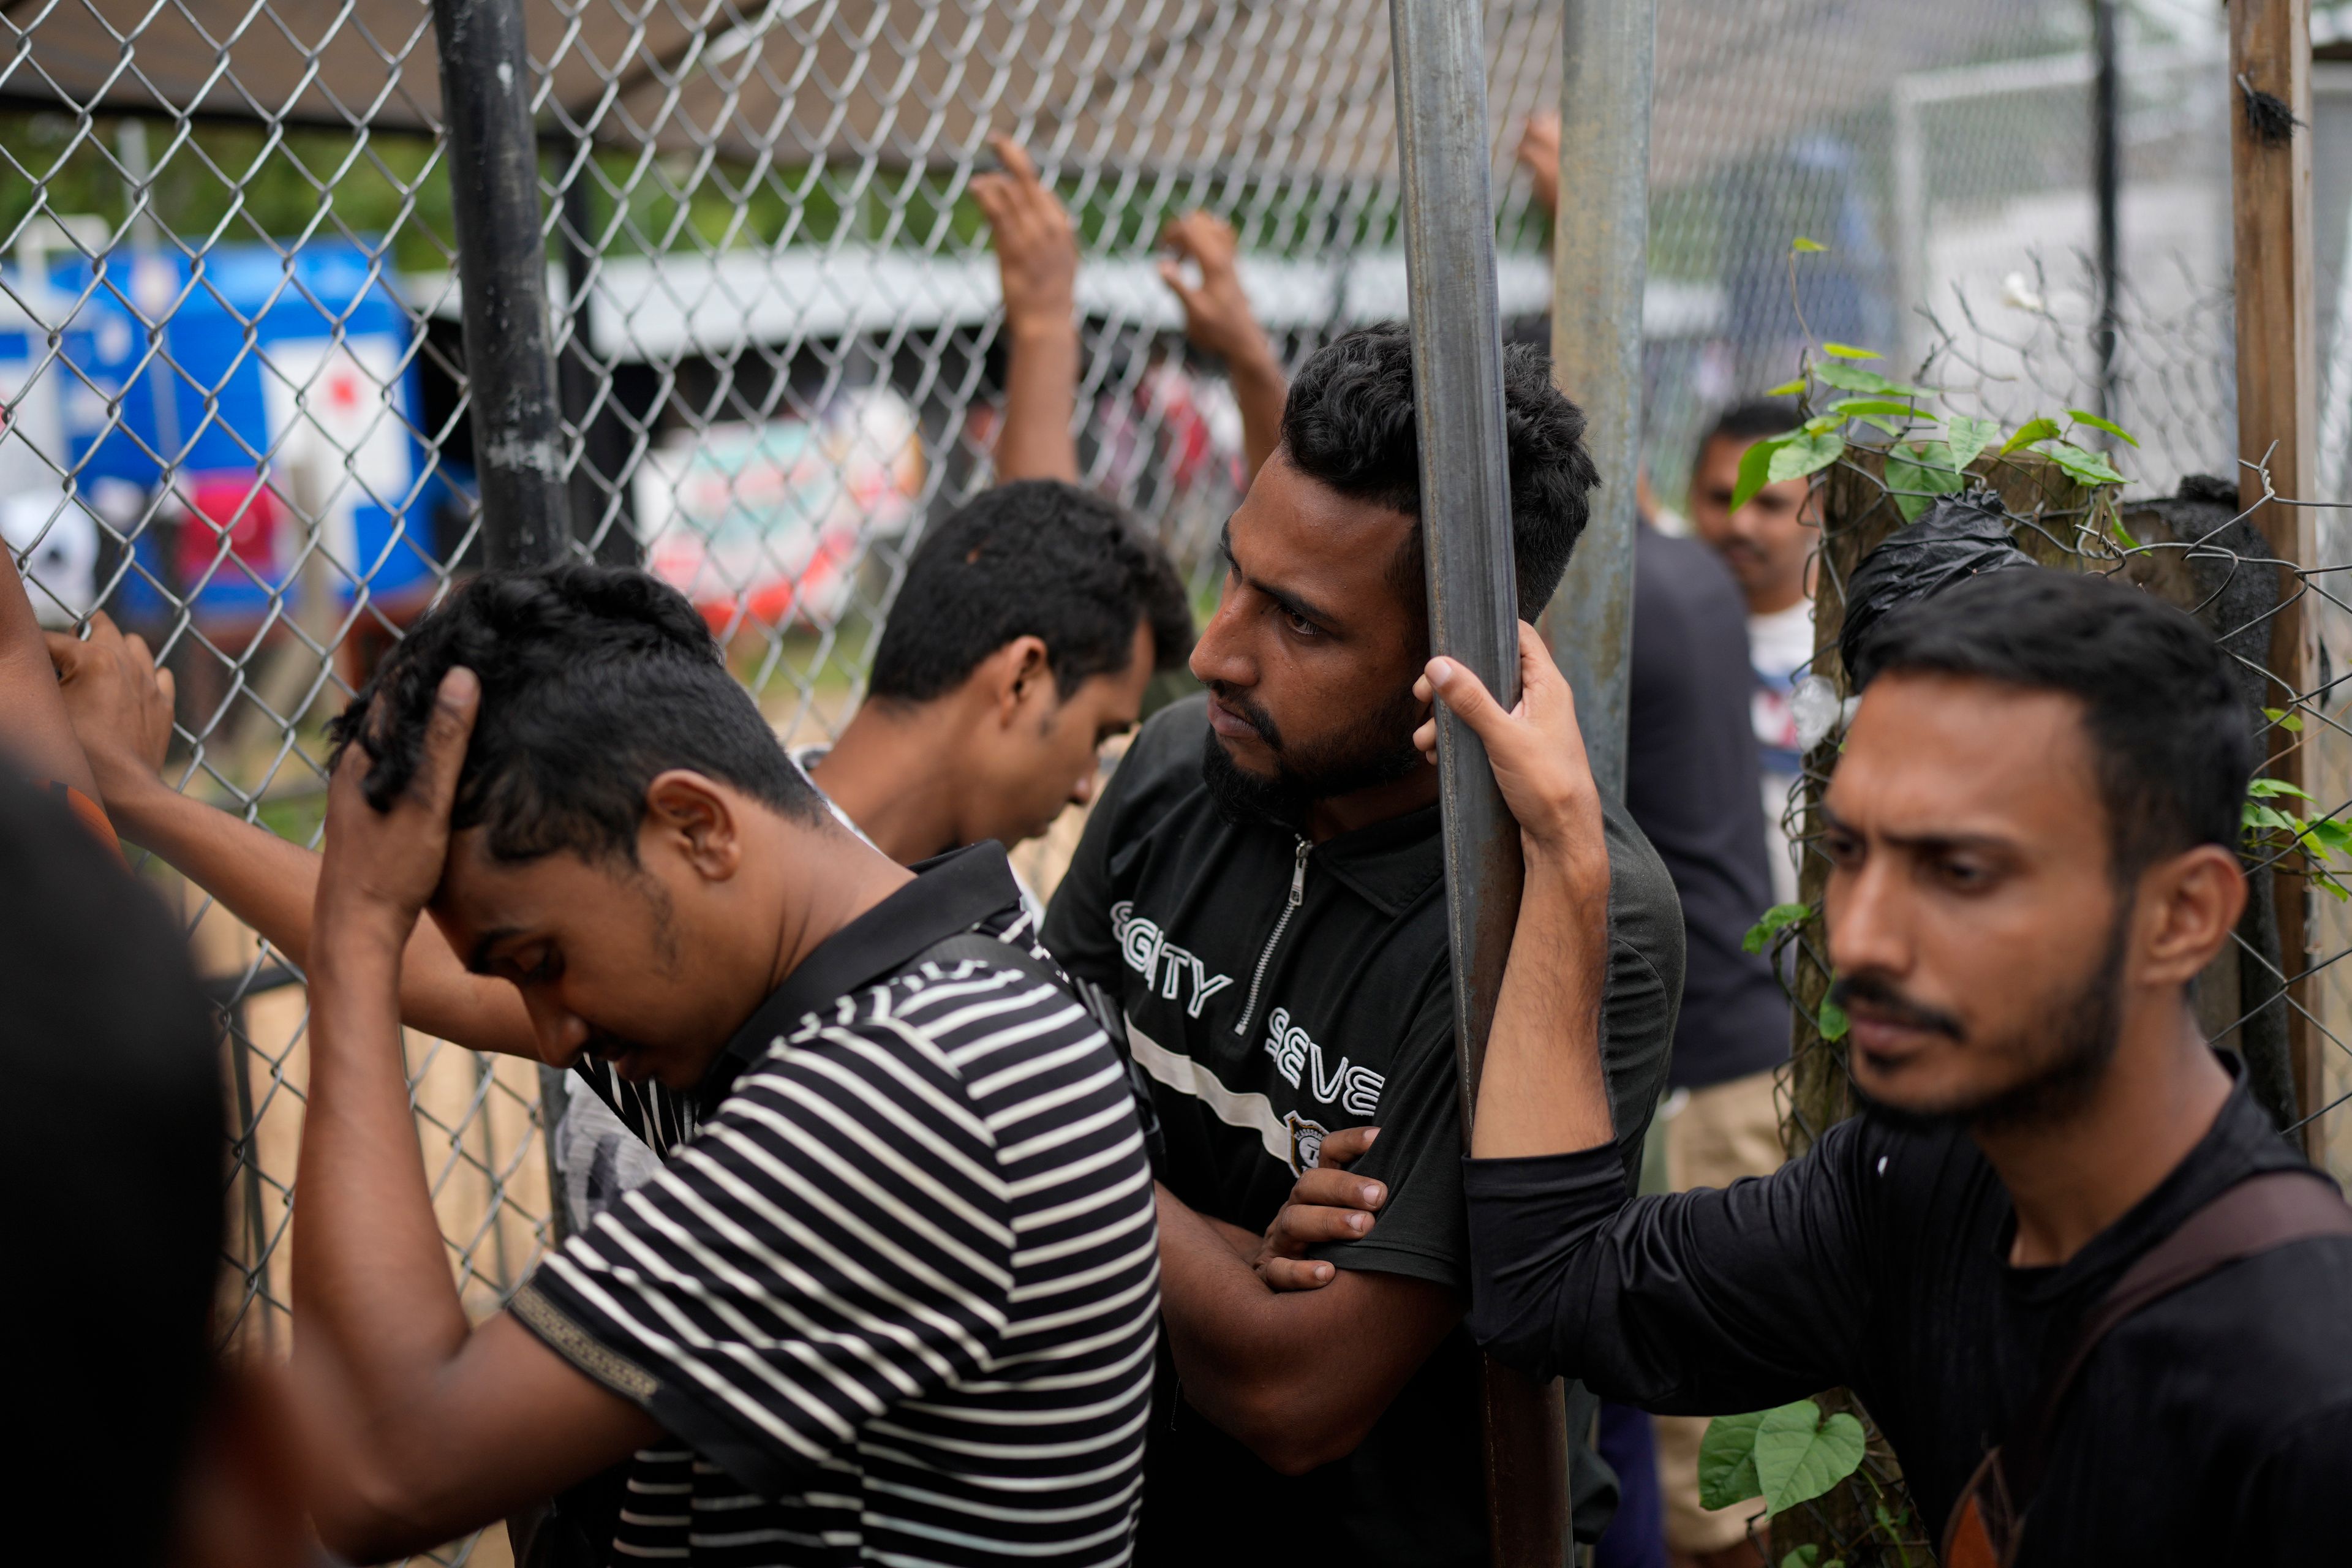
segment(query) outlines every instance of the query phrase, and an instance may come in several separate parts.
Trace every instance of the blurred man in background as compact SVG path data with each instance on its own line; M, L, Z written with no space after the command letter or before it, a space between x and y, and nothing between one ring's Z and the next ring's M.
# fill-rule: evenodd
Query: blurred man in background
M1784 403L1762 399L1738 405L1720 415L1699 442L1690 489L1689 513L1694 531L1718 552L1731 570L1746 600L1750 658L1754 673L1753 720L1762 763L1761 789L1770 847L1773 902L1796 900L1797 865L1781 823L1790 795L1801 773L1801 755L1791 697L1798 671L1812 658L1814 634L1811 600L1812 559L1819 542L1819 519L1809 478L1795 478L1767 485L1734 511L1740 459L1757 441L1787 433L1799 423L1794 411Z
M1114 505L1071 484L1033 479L994 487L929 528L912 557L879 641L865 700L835 741L794 753L816 784L877 847L905 865L991 837L1010 847L1044 833L1064 808L1092 800L1101 747L1137 723L1146 685L1156 673L1181 669L1193 642L1190 605L1167 553Z

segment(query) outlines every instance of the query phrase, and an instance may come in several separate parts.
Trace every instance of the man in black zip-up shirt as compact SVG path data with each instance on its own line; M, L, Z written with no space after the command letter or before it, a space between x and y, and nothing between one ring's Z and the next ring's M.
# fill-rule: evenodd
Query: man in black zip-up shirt
M1284 416L1284 442L1228 526L1228 583L1192 665L1211 690L1151 720L1114 773L1049 912L1045 941L1066 968L1118 998L1135 1057L1151 1079L1167 1148L1160 1209L1165 1321L1181 1394L1154 1418L1139 1562L1198 1563L1262 1524L1360 1563L1480 1564L1488 1561L1475 1352L1459 1327L1467 1283L1449 949L1433 772L1412 748L1413 680L1426 655L1409 342L1393 328L1344 338L1303 368ZM1628 1169L1663 1082L1683 963L1680 912L1664 869L1630 819L1611 809L1607 1052ZM1524 606L1548 598L1581 523L1593 471L1578 441L1582 418L1549 384L1539 355L1517 352L1508 363L1514 528ZM1376 1233L1314 1248L1323 1289L1279 1294L1251 1269L1268 1226L1328 1139L1351 1155L1370 1126L1380 1131L1351 1170L1380 1193Z

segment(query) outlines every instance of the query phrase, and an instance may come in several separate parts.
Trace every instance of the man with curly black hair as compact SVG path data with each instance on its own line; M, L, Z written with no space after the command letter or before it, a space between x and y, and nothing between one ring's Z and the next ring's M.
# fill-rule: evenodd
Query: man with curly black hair
M1429 709L1412 690L1429 649L1412 342L1402 327L1352 332L1310 358L1289 390L1278 438L1226 530L1224 590L1191 663L1209 691L1148 721L1106 790L1046 919L1046 942L1070 972L1118 996L1135 1060L1150 1075L1167 1152L1159 1206L1166 1335L1180 1395L1156 1416L1139 1552L1144 1562L1197 1564L1225 1552L1237 1519L1273 1525L1351 1563L1482 1564L1489 1561L1476 1352L1461 1328L1468 1277L1450 962L1436 776L1412 740ZM1622 1152L1632 1162L1660 1090L1681 976L1681 921L1666 873L1636 827L1612 807L1606 1049ZM1596 470L1582 444L1583 416L1550 383L1543 355L1517 348L1505 358L1513 544L1522 612L1533 616L1554 590L1583 523Z

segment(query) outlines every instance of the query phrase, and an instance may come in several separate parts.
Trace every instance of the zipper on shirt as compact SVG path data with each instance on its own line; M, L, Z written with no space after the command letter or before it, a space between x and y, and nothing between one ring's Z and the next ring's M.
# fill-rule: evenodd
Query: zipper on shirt
M1233 1032L1239 1037L1246 1037L1254 1019L1264 977L1287 925L1303 900L1305 874L1311 845L1304 836L1297 837L1295 850L1294 869L1286 902L1257 961L1243 1013Z

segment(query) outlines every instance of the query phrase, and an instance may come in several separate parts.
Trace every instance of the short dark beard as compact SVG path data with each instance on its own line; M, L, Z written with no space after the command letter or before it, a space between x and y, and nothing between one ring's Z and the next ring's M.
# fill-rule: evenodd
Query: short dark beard
M2051 1126L2073 1117L2088 1102L2113 1063L2120 1040L2122 973L2133 902L2126 896L2116 914L2101 962L2083 986L2055 1016L2056 1052L2048 1068L2037 1076L1977 1102L1922 1112L1891 1105L1871 1096L1848 1074L1855 1096L1882 1120L1916 1130L1935 1130L1957 1124L1971 1132L2004 1132ZM1832 989L1836 1001L1874 987L1841 982ZM1919 1021L1959 1037L1958 1024L1932 1015Z
M1238 826L1271 825L1294 833L1304 831L1315 803L1402 779L1424 761L1411 742L1422 709L1408 687L1399 692L1385 706L1315 745L1292 752L1270 716L1237 690L1211 683L1215 695L1254 726L1276 756L1277 772L1270 779L1247 773L1235 763L1213 727L1205 731L1202 766L1202 779L1222 817Z

